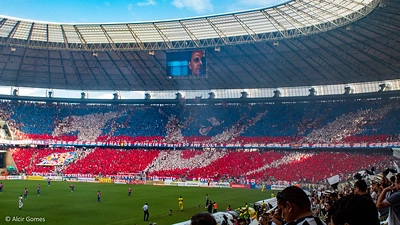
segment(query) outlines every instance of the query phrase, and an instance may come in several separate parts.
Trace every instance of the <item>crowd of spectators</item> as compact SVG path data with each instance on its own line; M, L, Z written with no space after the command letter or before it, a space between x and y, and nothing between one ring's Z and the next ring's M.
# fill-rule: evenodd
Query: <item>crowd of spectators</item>
M399 108L398 104L394 105L386 105L382 107L376 109L370 108L365 110L361 109L355 112L351 112L347 113L341 115L333 121L327 124L323 127L319 129L315 129L306 136L303 141L307 143L341 143L343 139L351 141L350 137L360 134L364 129L364 124L375 124L382 120L388 113L390 111L394 108ZM381 141L379 138L373 141ZM366 135L366 141L369 136L370 135Z
M31 175L35 173L46 173L53 172L56 170L55 166L45 166L37 165L45 158L50 155L54 153L65 153L71 151L71 149L65 148L20 148L14 147L16 148L9 148L9 152L13 159L17 170L22 174Z
M396 165L391 163L383 165L384 170L374 170L367 173L362 173L351 174L354 176L351 181L343 182L338 186L330 186L316 188L312 189L295 185L286 187L276 195L276 207L265 203L264 201L254 204L257 215L253 221L245 221L244 225L251 224L267 225L272 224L323 224L323 222L328 225L346 224L353 225L360 224L367 225L395 225L399 224L399 217L397 212L399 208L400 182L400 174Z
M385 100L351 100L316 102L221 105L171 105L163 106L57 104L4 101L0 103L0 115L17 135L21 139L32 139L62 141L112 142L124 147L128 143L195 143L218 144L269 144L273 143L299 145L306 143L331 143L378 142L397 141L399 136L400 114L400 102L397 98ZM75 173L79 172L96 174L100 173L135 172L144 171L150 176L199 177L208 177L214 179L243 181L249 179L276 181L284 180L313 182L325 179L331 175L339 174L344 179L348 172L389 160L389 156L380 154L376 155L358 153L349 151L332 153L327 151L299 152L294 150L286 151L279 151L256 149L206 149L202 150L128 149L107 149L98 147L81 159L64 168L64 172ZM37 157L47 154L44 150L15 149L10 151L19 169L29 169L29 172L43 170L35 167ZM388 122L389 115L393 118Z
M398 119L400 104L396 98L388 100L357 100L276 104L230 105L145 106L127 105L91 105L69 104L54 104L19 102L0 102L0 115L8 124L14 133L21 138L46 140L83 141L109 141L144 140L171 143L187 142L228 143L239 143L243 144L260 143L295 143L299 144L306 143L382 142L399 140L399 131L400 119Z
M240 150L229 150L225 149L215 150L169 150L147 149L111 149L98 147L93 149L75 149L79 158L70 164L58 169L65 174L79 174L106 175L126 174L144 172L150 178L199 179L209 179L237 183L255 182L259 184L280 184L285 182L308 183L319 183L334 175L339 175L341 181L345 181L350 178L351 174L372 166L380 170L384 165L396 159L388 151L384 154L359 151L355 152L308 151ZM10 151L19 171L24 170L27 174L42 172L49 172L57 168L47 166L37 166L41 159L55 152L66 152L70 149L25 149L15 148Z
M351 174L360 170L371 167L373 165L377 167L383 164L391 162L395 158L391 156L376 154L362 154L343 152L331 152L322 151L309 154L299 153L291 153L291 157L276 165L263 171L259 172L260 175L264 174L268 174L276 180L284 180L313 183L323 180L335 175L339 175L340 179L344 181L348 179Z
M75 174L82 173L80 174L107 175L113 175L121 173L135 173L139 172L144 171L159 154L159 150L154 150L138 149L134 150L118 149L111 149L97 148L85 157L75 163L68 166L64 171L64 173L71 174Z
M14 162L17 168L16 168L20 173L24 173L26 169L27 169L32 166L32 162L34 153L35 153L35 149L14 148L13 148L9 148L9 153L13 159Z

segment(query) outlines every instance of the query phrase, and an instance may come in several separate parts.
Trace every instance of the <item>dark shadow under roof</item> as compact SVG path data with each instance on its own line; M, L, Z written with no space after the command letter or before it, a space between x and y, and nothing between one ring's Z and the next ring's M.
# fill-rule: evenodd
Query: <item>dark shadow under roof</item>
M268 88L340 84L400 79L400 0L387 0L363 18L343 26L322 32L294 37L276 37L262 41L245 41L238 43L216 45L210 42L200 48L207 50L207 78L179 79L172 79L166 75L166 53L181 49L163 49L155 46L153 54L149 54L150 49L136 50L103 50L95 51L44 47L33 47L28 44L16 46L10 45L9 38L3 38L0 47L0 80L2 86L28 87L81 90L125 90L138 91L235 89L246 88ZM217 46L220 51L214 51Z

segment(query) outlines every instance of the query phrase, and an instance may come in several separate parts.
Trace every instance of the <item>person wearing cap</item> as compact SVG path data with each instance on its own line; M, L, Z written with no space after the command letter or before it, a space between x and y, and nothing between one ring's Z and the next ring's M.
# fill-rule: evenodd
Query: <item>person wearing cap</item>
M400 224L400 174L396 174L395 176L395 180L394 185L391 185L383 189L383 190L379 196L377 201L376 206L379 209L389 207L388 225L396 225Z
M301 188L294 186L290 186L279 192L278 192L276 196L278 209L281 214L282 218L286 223L286 225L326 225L319 217L314 217L312 213L310 205L311 205L310 201L307 195Z

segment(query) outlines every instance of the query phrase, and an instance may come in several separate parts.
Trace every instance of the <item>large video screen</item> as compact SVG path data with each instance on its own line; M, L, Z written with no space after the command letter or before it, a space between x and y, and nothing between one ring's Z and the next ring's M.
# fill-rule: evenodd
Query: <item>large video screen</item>
M194 49L196 50L187 51L171 52L167 52L166 59L167 76L173 78L187 78L206 77L207 75L206 71L207 65L206 58L206 54L205 50L199 49Z

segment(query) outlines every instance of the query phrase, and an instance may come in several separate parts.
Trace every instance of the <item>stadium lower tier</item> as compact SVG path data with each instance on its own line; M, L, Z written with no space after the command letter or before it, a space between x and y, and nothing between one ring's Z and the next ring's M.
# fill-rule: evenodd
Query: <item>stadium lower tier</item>
M149 177L184 179L208 179L240 183L247 180L255 180L259 182L276 182L280 181L297 182L309 182L316 183L338 174L343 181L352 177L356 173L374 167L377 171L383 170L397 160L392 154L390 150L377 150L371 149L352 151L342 151L304 150L300 151L253 150L224 149L208 150L170 150L148 149L113 149L97 147L93 149L75 148L53 148L49 149L27 148L11 148L9 152L18 171L27 175L52 173L65 174L85 174L105 176L105 175L134 174L142 173Z

